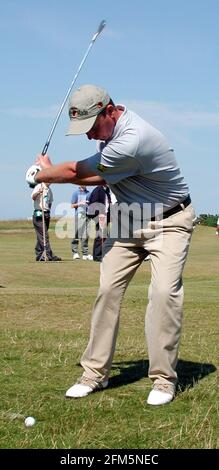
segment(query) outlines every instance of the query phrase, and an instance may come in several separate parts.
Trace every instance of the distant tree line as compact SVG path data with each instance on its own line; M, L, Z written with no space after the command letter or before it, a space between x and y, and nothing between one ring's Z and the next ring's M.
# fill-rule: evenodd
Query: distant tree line
M198 218L198 223L201 223L199 224L212 227L216 227L217 225L217 221L219 217L219 214L214 215L210 214L200 214Z

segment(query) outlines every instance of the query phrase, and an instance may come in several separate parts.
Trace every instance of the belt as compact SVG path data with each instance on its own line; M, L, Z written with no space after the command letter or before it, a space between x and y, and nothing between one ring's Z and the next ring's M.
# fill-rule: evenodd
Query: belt
M184 210L190 203L191 205L191 198L189 194L183 201L176 206L168 210L162 214L162 218L160 219L160 216L153 217L152 216L151 221L159 220L167 218L175 214L180 211Z
M34 210L34 215L37 216L42 216L42 210ZM49 215L50 213L50 211L46 211L48 210L44 211L44 214Z

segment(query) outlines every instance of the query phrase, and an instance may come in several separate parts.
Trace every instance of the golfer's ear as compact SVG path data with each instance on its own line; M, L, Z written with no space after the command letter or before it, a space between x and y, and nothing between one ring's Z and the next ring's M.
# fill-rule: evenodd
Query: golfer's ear
M116 108L111 104L109 104L106 106L106 110L109 115L113 117L114 113L116 110Z

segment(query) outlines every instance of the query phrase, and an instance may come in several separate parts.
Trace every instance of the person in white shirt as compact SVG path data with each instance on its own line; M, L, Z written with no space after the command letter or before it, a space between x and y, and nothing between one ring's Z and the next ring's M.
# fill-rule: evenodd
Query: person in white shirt
M217 220L216 233L217 237L219 234L219 217Z
M37 241L35 247L36 261L45 261L45 257L49 261L61 261L61 258L53 254L50 244L48 231L50 223L50 213L53 200L53 194L49 184L41 183L34 187L33 191L31 195L33 202L34 209L33 216L33 224L35 229Z
M85 185L80 185L73 193L71 199L71 207L75 210L74 225L74 236L71 242L72 256L74 261L80 259L79 250L79 241L81 245L82 259L92 261L93 257L88 252L88 239L89 241L88 230L89 220L87 216L88 199L90 194Z
M149 377L154 384L147 400L148 405L159 405L171 403L176 392L177 374L176 369L183 314L183 288L182 275L188 252L195 221L195 213L191 203L188 187L177 164L174 151L169 145L163 134L139 116L122 105L115 105L105 89L92 85L83 85L75 91L69 101L69 114L70 118L69 135L86 134L89 140L93 139L98 140L98 150L94 155L79 162L68 162L53 166L48 156L39 156L36 163L42 167L42 171L27 172L27 182L32 185L42 181L57 183L68 183L92 185L102 185L107 183L115 195L118 203L113 205L111 234L104 244L104 252L101 268L100 286L93 311L89 342L80 361L84 371L80 381L69 388L65 397L74 398L84 397L93 392L107 387L118 333L120 309L125 290L148 252L151 260L151 281L148 293L149 300L147 308L145 328L149 360ZM117 204L121 214L115 212Z

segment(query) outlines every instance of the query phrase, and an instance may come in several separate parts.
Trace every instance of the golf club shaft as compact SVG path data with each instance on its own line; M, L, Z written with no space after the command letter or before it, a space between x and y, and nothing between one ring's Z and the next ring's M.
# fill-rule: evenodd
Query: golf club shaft
M83 65L93 45L97 38L104 28L106 23L104 19L100 24L96 32L93 36L88 48L82 60L74 77L66 94L58 112L53 124L52 127L42 151L42 155L46 155L53 134L57 125L59 119L67 100L74 85L80 72Z
M44 205L44 188L43 186L43 190L41 198L42 214L42 220L43 236L43 249L44 247L43 253L44 257L44 261L47 261L47 257L46 244L46 239L45 226L45 222Z

